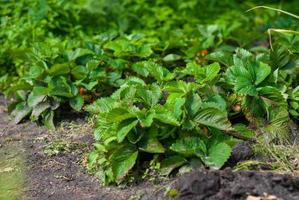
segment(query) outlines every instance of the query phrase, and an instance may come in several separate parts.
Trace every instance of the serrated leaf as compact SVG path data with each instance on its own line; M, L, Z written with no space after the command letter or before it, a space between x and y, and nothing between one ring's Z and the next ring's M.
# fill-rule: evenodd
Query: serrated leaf
M156 106L154 109L155 113L154 118L161 122L165 123L166 124L174 125L175 126L179 126L180 124L180 123L174 114L165 108L161 106Z
M226 130L224 131L232 130L231 124L228 119L227 117L227 113L220 110L216 108L203 108L198 111L193 120L195 123L212 127L217 128L221 130Z
M248 138L253 138L255 136L255 132L254 131L247 128L246 125L239 123L240 124L235 124L233 127L235 131L236 131L240 134Z
M199 95L195 93L194 93L190 95L186 98L186 102L185 106L187 110L189 115L192 117L197 113L200 108L202 104L202 103L201 99Z
M134 166L138 155L138 151L132 146L129 146L127 145L119 149L111 155L110 162L111 160L111 165L113 174L116 181L119 182L126 176L130 169Z
M160 82L163 81L168 81L174 78L174 74L169 71L169 70L154 62L150 61L144 61L133 65L136 72L146 77L149 75L150 75Z
M85 87L87 90L91 91L98 83L97 79L96 81L91 81L87 83L81 83L81 85Z
M40 103L33 107L33 108L30 118L33 122L34 121L38 120L39 116L46 110L51 107L50 103L48 102L42 102Z
M207 66L200 68L199 73L195 75L196 81L201 84L205 82L207 82L213 80L218 74L220 70L220 65L218 63L214 63Z
M55 126L53 121L54 117L54 111L50 110L52 111L49 111L46 113L45 114L43 118L44 118L44 124L48 129L53 130L55 129Z
M145 103L150 106L152 106L156 105L159 101L161 97L162 93L160 88L156 85L152 85L150 89L146 89L143 87L138 88L137 93L138 97L142 99L144 103Z
M258 85L259 84L266 79L266 78L271 72L271 67L267 64L260 62L255 65L253 65L254 69L255 77L255 85Z
M54 76L68 74L70 71L69 64L67 63L63 63L61 64L56 64L52 65L50 69L49 70L49 74Z
M70 99L69 103L72 108L78 112L82 109L82 107L84 104L84 100L82 96L79 95L75 97L71 99Z
M27 100L28 106L33 107L34 107L38 104L45 100L48 93L48 89L44 87L34 87L29 95Z
M111 122L109 123L115 122L119 122L123 121L127 119L134 118L136 117L136 114L134 113L128 112L128 110L123 108L115 108L111 110L106 114L106 118L107 122Z
M70 98L73 97L73 94L71 86L68 83L66 78L61 76L57 77L55 77L51 78L50 82L48 83L48 87L50 91L49 90L49 95L54 96L58 96Z
M92 50L79 48L74 51L70 52L67 53L68 60L71 61L75 60L80 57L87 55L90 55L94 53L91 51Z
M142 76L147 77L149 74L149 72L142 62L136 62L138 63L134 63L132 66L132 70L138 74Z
M144 112L146 111L142 110L141 111L137 113L137 117L140 122L140 125L143 127L150 127L152 125L155 114L151 109L149 112Z
M119 128L118 132L117 133L117 139L119 143L123 141L129 132L137 125L138 121L139 120L134 120L136 121L126 122L120 123L118 128Z
M248 70L243 67L237 66L233 66L229 68L228 69L226 73L226 79L228 83L234 86L234 90L239 94L243 94L247 95L256 96L257 94L257 92L255 87L253 84L254 80L252 79L251 75Z
M264 81L268 77L271 72L271 67L263 62L255 61L251 53L243 49L238 49L237 54L234 55L234 65L228 68L225 75L226 81L230 84L234 86L234 90L239 94L244 95L257 96L256 87Z
M37 65L34 65L30 67L28 74L29 75L25 77L31 79L35 79L39 78L44 72L46 70L41 66Z
M205 144L200 138L196 137L187 137L185 138L179 139L174 143L170 146L170 148L171 150L176 152L185 156L193 156L199 153L203 153L203 155L206 151L206 146Z
M225 143L218 143L218 144L211 146L208 150L208 156L205 161L205 164L215 169L220 169L225 163L229 158L231 154L232 150L230 146Z
M127 137L130 143L135 144L140 141L143 136L145 135L145 131L143 129L137 128L133 128L133 130L128 133Z
M73 69L72 67L71 74L75 77L73 78L80 80L78 79L83 79L87 76L88 72L87 68L86 67L81 65L79 65L75 66Z
M99 156L99 153L96 151L91 151L93 152L89 153L88 158L88 167L89 169L93 168L96 163L97 160Z
M283 68L289 62L290 58L290 54L287 48L283 46L276 46L276 47L271 50L273 51L270 51L270 59L275 69L276 68Z
M233 63L232 57L230 53L222 51L215 51L217 52L213 52L207 55L205 58L206 59L222 63L223 64L226 66L231 66Z
M287 107L287 94L285 94L277 88L275 87L270 86L266 86L264 87L258 88L259 96L260 96L266 101L265 99L267 99L272 102L274 102L270 104L275 104L279 105L283 107Z
M166 55L164 58L163 56L163 61L166 62L171 62L176 61L181 59L181 56L176 54L170 54Z
M166 158L161 162L161 166L160 173L163 175L167 175L167 176L175 169L181 166L187 162L187 161L184 157L177 155L173 156L171 156Z
M165 151L165 150L163 146L156 137L146 136L148 137L143 137L141 141L139 143L139 149L145 152L152 153L164 153Z
M86 111L91 112L89 113L96 114L106 112L107 112L113 109L117 104L116 100L110 97L106 97L99 99L94 102L93 104L89 105L86 107Z
M24 103L21 103L17 104L14 110L13 110L11 114L13 117L13 121L16 125L17 124L23 119L27 116L29 115L32 110L32 108L31 108Z

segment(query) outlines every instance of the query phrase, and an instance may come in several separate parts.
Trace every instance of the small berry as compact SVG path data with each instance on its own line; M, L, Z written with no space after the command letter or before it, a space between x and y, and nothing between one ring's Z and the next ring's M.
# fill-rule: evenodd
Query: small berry
M82 87L81 86L79 92L81 96L86 94L86 89Z
M241 105L239 104L237 104L232 107L232 108L234 112L241 112Z
M200 53L201 56L205 56L209 54L207 53L209 53L207 49L203 49L205 50L201 50Z

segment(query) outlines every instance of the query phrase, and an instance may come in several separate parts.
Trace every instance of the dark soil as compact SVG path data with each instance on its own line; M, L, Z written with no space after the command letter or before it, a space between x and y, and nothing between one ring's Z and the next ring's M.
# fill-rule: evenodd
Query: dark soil
M245 172L233 172L229 169L226 170L214 171L203 170L190 173L181 177L175 182L173 187L179 191L179 199L196 199L201 200L205 199L214 200L223 200L246 199L249 195L262 197L265 193L267 194L276 196L278 199L293 200L299 200L299 177L294 177L287 175L282 175L250 171Z
M11 124L2 102L0 106L0 200L28 199L29 200L91 200L116 200L129 199L146 191L142 188L155 189L155 185L150 187L148 183L144 183L137 186L126 187L122 189L116 186L106 187L101 186L99 180L94 176L88 174L84 166L85 156L92 146L93 140L93 136L91 130L83 129L79 129L87 132L76 133L74 130L68 131L63 131L59 129L53 133L33 123L28 122L17 125ZM1 178L1 173L6 173L8 169L11 176L15 176L14 171L19 171L19 168L23 168L24 176L15 177L18 179L25 179L4 188L10 192L1 191L2 185L6 185L7 178ZM22 154L22 157L17 159L23 159L22 166L11 166L10 163L14 165L15 158ZM58 153L51 152L51 145L55 149L55 144L63 144L65 148L60 148ZM83 124L82 119L73 124ZM2 159L7 161L2 167ZM46 154L46 149L50 152Z
M223 200L230 199L246 199L248 195L261 196L265 193L273 195L281 199L291 200L299 199L299 178L284 175L256 172L233 172L229 169L218 171L213 171L205 170L197 171L157 184L145 182L132 186L127 186L123 188L114 186L106 187L101 186L97 178L87 173L85 168L86 156L92 146L93 141L92 130L85 126L82 119L76 120L72 123L77 125L81 128L67 127L64 129L60 128L55 132L51 132L33 123L27 122L17 125L11 124L8 115L5 111L4 100L0 96L0 200L12 200L16 199L39 200L91 200L152 199L219 199ZM238 146L234 151L233 156L230 160L229 165L233 165L236 161L247 159L253 154L248 143L245 143ZM166 188L173 188L179 193L174 197L168 197L164 195ZM16 181L10 181L4 174L13 176Z

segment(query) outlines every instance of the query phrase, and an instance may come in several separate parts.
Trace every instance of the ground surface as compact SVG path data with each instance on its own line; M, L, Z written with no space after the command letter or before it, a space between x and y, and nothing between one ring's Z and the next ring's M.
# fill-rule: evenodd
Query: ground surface
M194 172L166 182L160 185L154 185L150 183L142 183L136 186L129 186L122 189L118 187L102 187L94 176L87 174L84 165L84 159L86 154L92 146L92 137L90 127L84 125L80 120L75 121L72 125L65 126L52 133L43 128L28 122L18 125L14 125L9 122L9 118L5 110L5 103L2 98L0 105L0 200L12 200L16 199L41 200L46 199L65 200L69 199L76 200L100 200L105 199L109 200L118 199L170 199L170 197L165 197L164 192L166 187L175 189L178 193L175 198L182 199L245 199L249 196L260 196L275 195L266 197L264 199L276 198L290 200L299 199L299 176L297 178L285 175L274 175L269 173L249 172L233 172L229 169L218 171L211 171L203 170Z
M26 199L31 200L41 200L46 199L65 200L70 199L74 200L78 199L82 200L105 199L113 200L128 199L136 193L142 185L136 187L132 190L131 188L122 189L114 187L101 187L97 179L87 174L84 168L84 156L92 142L90 133L77 133L69 135L68 131L59 130L55 133L51 133L33 123L25 123L18 125L10 124L8 116L4 111L4 107L2 103L0 110L0 183L0 200ZM55 152L58 148L59 152Z

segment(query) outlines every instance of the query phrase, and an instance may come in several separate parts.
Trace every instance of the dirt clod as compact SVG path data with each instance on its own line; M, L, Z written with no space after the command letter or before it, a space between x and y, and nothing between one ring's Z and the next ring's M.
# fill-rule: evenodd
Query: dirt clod
M246 171L234 172L229 169L216 171L203 170L192 172L178 179L174 184L180 195L178 198L183 199L209 199L213 200L220 199L226 200L233 199L246 199L248 195L260 197L264 197L261 199L267 199L264 194L271 194L270 199L275 195L278 199L295 200L299 199L299 187L298 185L299 177L294 177L287 175L283 175L251 171Z

